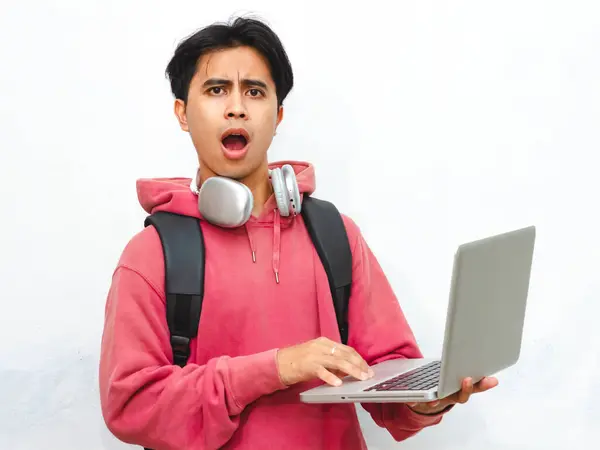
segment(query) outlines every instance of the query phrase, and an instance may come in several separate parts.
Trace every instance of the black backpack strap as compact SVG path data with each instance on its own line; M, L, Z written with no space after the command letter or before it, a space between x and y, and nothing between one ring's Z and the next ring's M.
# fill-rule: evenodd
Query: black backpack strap
M197 335L198 326L201 312L204 290L205 249L203 236L198 219L191 217L165 212L157 212L145 218L145 226L153 225L158 232L163 248L165 271L165 285L167 317L173 354L173 362L181 367L185 366L190 354L190 340Z
M326 271L332 295L342 343L347 345L348 335L348 307L351 290L352 276L352 254L345 226L338 210L332 203L309 196L305 196L302 203L301 213L316 250Z

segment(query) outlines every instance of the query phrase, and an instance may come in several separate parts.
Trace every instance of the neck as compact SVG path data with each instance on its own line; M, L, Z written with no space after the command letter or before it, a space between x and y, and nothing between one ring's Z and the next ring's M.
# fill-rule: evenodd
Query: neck
M252 215L258 217L262 211L265 204L273 191L269 178L268 169L268 163L265 161L259 168L242 178L235 179L248 187L252 193L254 201ZM200 184L210 177L217 175L205 166L201 165L198 177Z
M252 213L253 216L258 217L261 213L267 200L273 192L268 173L268 167L266 166L262 166L257 170L243 179L238 180L247 186L251 190L254 200L254 205Z

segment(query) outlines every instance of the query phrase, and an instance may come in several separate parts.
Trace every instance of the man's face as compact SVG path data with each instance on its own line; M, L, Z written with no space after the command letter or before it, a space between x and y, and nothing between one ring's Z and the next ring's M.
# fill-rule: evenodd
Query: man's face
M217 51L204 55L198 63L196 73L191 81L187 104L176 99L175 110L182 129L190 133L204 175L216 174L242 180L253 173L266 164L266 154L278 125L282 119L283 109L278 107L275 85L271 77L268 65L260 53L248 46Z

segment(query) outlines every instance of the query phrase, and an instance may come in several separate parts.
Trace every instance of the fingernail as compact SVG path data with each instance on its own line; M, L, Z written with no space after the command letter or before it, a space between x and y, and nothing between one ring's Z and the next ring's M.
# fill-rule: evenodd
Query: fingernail
M364 380L368 379L369 378L369 374L364 372L362 372L361 375L361 379Z
M339 386L343 383L342 382L340 379L336 379L338 380L335 380L334 384L336 385L334 386Z

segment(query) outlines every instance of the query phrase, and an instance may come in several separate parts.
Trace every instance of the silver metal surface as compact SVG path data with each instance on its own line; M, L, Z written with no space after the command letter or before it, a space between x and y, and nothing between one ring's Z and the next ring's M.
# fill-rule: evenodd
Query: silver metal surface
M345 377L341 386L337 387L326 385L322 385L299 394L302 402L309 403L330 403L359 402L363 401L370 402L422 401L435 399L435 389L424 391L364 392L364 390L396 376L434 361L434 359L394 359L372 366L375 376L365 382L349 376Z
M198 194L198 203L200 212L206 220L214 224L227 228L233 228L243 225L250 217L253 207L253 196L249 188L245 185L237 181L223 177L213 176L203 182Z
M532 263L536 230L533 226L461 245L456 252L442 357L439 392L440 399L460 390L462 378L472 377L476 383L483 377L492 375L515 364L519 360Z
M461 245L455 253L441 362L440 380L437 387L428 391L410 391L364 392L367 388L412 369L429 363L435 359L391 360L371 367L377 376L369 381L359 381L346 377L341 387L322 385L302 393L300 397L303 402L311 403L428 401L438 398L443 398L459 390L463 379L471 376L475 383L485 376L490 376L515 364L519 359L536 233L536 228L532 226Z

